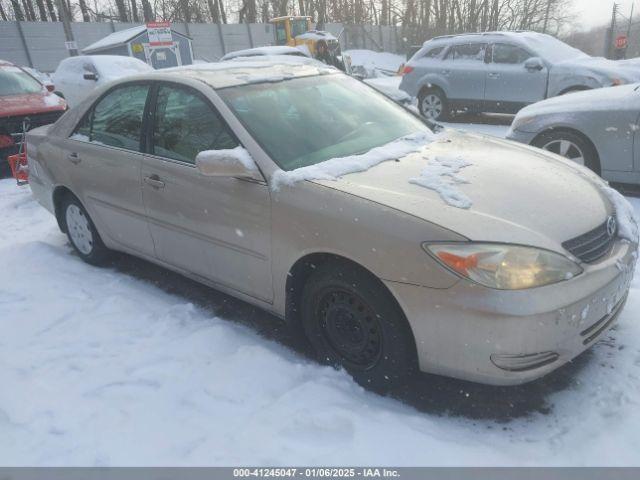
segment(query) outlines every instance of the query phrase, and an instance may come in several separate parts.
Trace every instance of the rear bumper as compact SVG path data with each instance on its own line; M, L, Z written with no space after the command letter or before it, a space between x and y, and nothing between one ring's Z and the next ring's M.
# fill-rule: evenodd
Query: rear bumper
M612 326L623 307L633 274L636 256L635 246L622 242L617 242L612 252L599 264L586 266L583 274L573 279L550 286L520 291L503 291L490 289L462 280L451 288L439 290L391 282L385 282L398 300L408 319L416 341L420 370L492 385L508 385L524 383L543 376L571 360L596 342Z

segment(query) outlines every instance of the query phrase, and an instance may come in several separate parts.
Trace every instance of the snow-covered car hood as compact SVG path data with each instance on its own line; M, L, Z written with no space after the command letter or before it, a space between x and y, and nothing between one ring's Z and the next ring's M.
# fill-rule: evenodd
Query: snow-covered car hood
M63 110L67 107L64 100L52 93L44 91L27 94L0 96L0 117L5 117L43 113Z
M408 155L396 161L387 161L365 171L346 175L336 180L314 180L314 182L355 195L404 212L444 227L472 240L515 243L562 251L561 243L599 226L614 209L598 185L601 181L585 169L578 170L566 161L554 155L540 152L530 147L488 137L449 131L447 135L429 144L419 152Z
M640 92L638 91L640 84L635 83L628 85L576 92L566 95L559 96L551 98L535 103L524 108L519 111L518 117L529 117L546 114L557 113L569 113L583 111L618 111L622 109L637 109L640 98Z
M559 75L563 74L571 76L594 74L600 81L602 78L609 79L618 79L629 83L637 81L640 81L640 68L631 65L621 66L618 62L599 57L593 57L585 55L575 59L559 62L552 65L551 70L551 74Z

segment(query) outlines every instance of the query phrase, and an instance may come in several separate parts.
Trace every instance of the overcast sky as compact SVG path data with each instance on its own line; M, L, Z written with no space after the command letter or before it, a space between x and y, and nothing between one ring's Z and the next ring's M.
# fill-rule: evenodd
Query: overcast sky
M613 0L574 0L575 11L577 15L577 20L581 25L585 29L592 27L601 25L610 22L613 3ZM630 12L631 5L635 2L634 15L635 21L640 21L640 0L615 0L620 6L621 13L628 17Z

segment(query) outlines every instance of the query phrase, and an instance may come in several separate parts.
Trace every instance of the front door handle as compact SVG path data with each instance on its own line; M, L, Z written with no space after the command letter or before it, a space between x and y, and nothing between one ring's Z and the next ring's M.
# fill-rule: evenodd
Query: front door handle
M488 75L490 78L499 78L500 76L500 74L499 73L492 72L488 73Z
M70 161L74 164L77 164L81 162L81 158L77 152L70 152L67 157L69 161Z
M450 70L446 69L444 70L442 70L442 74L444 75L448 75L452 72Z
M144 177L144 182L156 189L163 189L165 186L165 182L161 181L159 177L155 174L150 176Z

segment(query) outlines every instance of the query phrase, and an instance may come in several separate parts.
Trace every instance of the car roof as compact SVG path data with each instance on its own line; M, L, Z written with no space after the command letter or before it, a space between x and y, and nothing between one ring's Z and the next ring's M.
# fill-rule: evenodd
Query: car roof
M543 37L548 35L537 32L522 30L516 31L497 31L473 33L456 34L439 36L433 38L425 42L425 47L427 44L444 43L452 40L461 41L473 41L514 40L524 39L533 37Z
M307 56L299 48L288 46L266 46L262 47L259 47L234 51L226 54L220 60L227 60L239 57L250 57L272 55L292 55Z
M278 82L295 78L338 73L340 71L311 59L305 59L301 57L291 57L291 62L284 55L276 59L272 57L256 57L240 61L236 60L221 62L190 65L158 70L143 76L154 79L162 79L189 78L201 81L215 89L255 83Z

